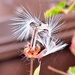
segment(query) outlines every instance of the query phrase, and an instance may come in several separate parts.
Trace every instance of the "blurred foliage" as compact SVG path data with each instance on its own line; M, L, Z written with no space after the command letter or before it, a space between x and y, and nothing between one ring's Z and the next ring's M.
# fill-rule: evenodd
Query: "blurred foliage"
M48 17L54 16L61 13L68 14L70 12L74 12L75 8L75 1L73 1L73 2L69 4L69 3L65 1L66 2L59 2L56 7L53 7L48 10L44 13L45 18L50 18Z
M71 67L71 71L74 75L75 73L75 67Z
M68 70L68 74L71 75L75 75L75 65L74 67L70 67Z
M65 8L66 4L66 2L59 2L57 6L57 8L62 8L60 9Z

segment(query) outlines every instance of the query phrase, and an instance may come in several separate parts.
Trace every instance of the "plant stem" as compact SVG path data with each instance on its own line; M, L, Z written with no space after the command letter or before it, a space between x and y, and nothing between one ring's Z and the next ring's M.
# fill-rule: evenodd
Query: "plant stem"
M30 75L33 75L33 58L31 58L30 63Z
M73 3L67 8L69 9L62 9L58 8L60 11L66 14L67 14L71 11L75 4L75 1L71 2Z
M50 66L48 66L48 69L57 73L63 75L69 75L69 74L59 70L54 68Z
M31 41L31 45L33 49L32 50L35 48L36 41L37 31L37 26L34 30L33 36ZM33 75L33 58L31 58L30 67L30 75Z
M34 29L33 35L31 41L31 45L33 48L36 42L36 37L37 31L37 27L35 28Z
M34 29L34 33L33 40L34 38L33 43L33 48L34 48L36 43L37 31L38 30L37 27Z
M75 1L73 1L73 2L68 9L68 11L69 13L75 4Z

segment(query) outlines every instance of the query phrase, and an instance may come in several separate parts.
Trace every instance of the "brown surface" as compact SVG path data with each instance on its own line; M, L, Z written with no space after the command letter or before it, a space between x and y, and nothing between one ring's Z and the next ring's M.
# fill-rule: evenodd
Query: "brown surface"
M66 49L65 49L61 51L51 54L47 56L42 59L42 63L40 75L59 75L51 71L49 71L47 67L49 66L47 65L50 65L55 68L58 69L62 70L63 71L67 71L68 67L73 66L75 65L75 58L70 52L68 48ZM22 57L18 57L13 59L12 59L0 62L0 75L29 75L29 63L31 63L27 60L26 59L22 60L21 61ZM36 59L34 62L34 70L38 65L38 63ZM24 62L25 61L27 62Z
M29 75L29 61L23 62L27 59L24 59L22 62L21 58L22 60L21 56L19 56L21 53L21 49L22 51L26 43L25 41L20 42L22 41L17 42L19 41L17 41L15 36L12 36L11 28L12 28L9 24L13 23L10 20L10 19L13 15L12 14L11 8L13 10L15 10L15 6L16 6L21 4L26 7L27 7L27 5L32 8L29 9L35 14L37 13L38 16L40 10L41 8L41 20L44 21L43 15L42 13L47 9L54 5L57 5L55 4L59 1L57 0L51 0L51 2L48 0L20 0L19 4L18 3L16 0L13 0L17 2L15 4L13 3L10 7L6 5L3 4L5 3L1 4L0 10L3 9L0 13L0 75ZM57 52L47 56L48 57L44 57L42 60L42 64L41 71L40 75L59 75L55 73L52 73L54 72L48 70L47 67L49 65L50 65L58 69L65 71L67 70L69 66L71 66L75 65L75 57L71 54L69 49L67 48L62 51ZM64 21L66 22L61 29L60 32L57 33L56 36L57 37L64 41L68 43L72 42L71 41L72 36L75 30L75 14L71 14L71 13L68 15L64 15ZM34 67L35 69L38 64L37 59L34 63ZM1 0L2 2L5 0ZM40 1L40 5L39 3ZM4 10L5 9L7 10Z

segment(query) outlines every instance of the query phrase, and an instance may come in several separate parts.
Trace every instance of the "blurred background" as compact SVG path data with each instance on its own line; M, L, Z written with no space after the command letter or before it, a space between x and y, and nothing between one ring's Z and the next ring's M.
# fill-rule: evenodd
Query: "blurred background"
M16 8L20 7L22 5L31 13L36 15L38 17L39 14L40 16L40 20L44 22L45 21L44 18L44 14L43 14L44 12L52 7L56 6L59 1L62 1L60 0L0 0L0 75L29 75L29 60L25 59L21 60L24 56L23 55L19 55L21 54L21 49L22 51L26 43L25 42L27 41L17 41L17 37L12 35L12 29L11 31L12 27L9 25L13 22L10 19L15 16L16 16L15 12ZM48 70L47 66L50 65L54 67L63 71L66 71L67 70L69 66L71 66L75 65L75 58L71 53L69 49L69 47L66 48L62 51L51 54L46 57L42 59L42 66L40 75L59 75L53 72ZM63 21L65 21L65 23L62 27L60 31L56 35L56 37L60 38L62 41L66 42L70 45L73 34L75 30L75 14L69 13L68 15L64 15L63 17ZM34 69L36 68L38 64L37 60L35 60L34 65Z

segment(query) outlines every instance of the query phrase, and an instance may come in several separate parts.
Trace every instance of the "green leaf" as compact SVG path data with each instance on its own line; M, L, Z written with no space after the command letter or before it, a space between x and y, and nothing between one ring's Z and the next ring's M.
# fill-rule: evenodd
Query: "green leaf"
M57 6L59 8L64 8L65 7L67 3L65 2L59 2Z
M56 8L51 11L51 16L58 14L60 11L60 10Z
M66 2L59 2L57 6L54 8L52 8L44 13L45 18L50 18L48 17L54 16L62 12L63 8L66 6Z
M48 17L54 16L60 13L61 11L57 8L53 8L49 10L44 13L45 18L50 18Z
M75 67L71 67L71 70L72 74L75 74Z

